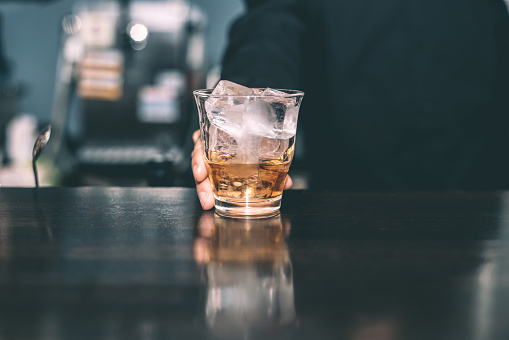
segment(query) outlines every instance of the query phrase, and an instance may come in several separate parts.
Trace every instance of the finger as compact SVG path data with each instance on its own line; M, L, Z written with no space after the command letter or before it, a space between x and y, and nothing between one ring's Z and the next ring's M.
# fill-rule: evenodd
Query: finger
M200 183L197 183L196 188L199 200L201 205L204 210L208 210L214 207L214 197L212 191L210 181L207 177L205 180Z
M206 167L205 164L201 150L201 149L196 150L196 148L194 154L193 152L192 162L191 162L193 174L194 177L196 182L200 183L205 180L208 176L208 172Z
M214 198L208 174L203 157L201 141L200 140L200 131L198 130L193 133L193 141L195 142L194 149L192 153L192 163L193 175L195 179L196 183L196 188L199 199L203 209L207 210L211 209L214 205Z
M198 132L197 136L198 136L194 143L194 147L192 153L192 157L193 157L197 154L202 154L202 143L199 137L200 137L200 135L198 131L197 130L194 134L195 136L197 132ZM194 135L193 138L194 140Z
M197 154L201 154L202 153L201 142L196 142L198 143L195 143L191 156L193 157Z
M293 182L290 176L287 175L285 182L284 189L285 190L290 189L292 187L293 183Z
M193 133L192 137L194 142L197 143L198 139L199 141L200 135L200 130L197 130Z

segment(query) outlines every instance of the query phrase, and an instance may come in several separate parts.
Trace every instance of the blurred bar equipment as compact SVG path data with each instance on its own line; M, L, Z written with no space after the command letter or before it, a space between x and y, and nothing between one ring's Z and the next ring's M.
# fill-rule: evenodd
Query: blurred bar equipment
M12 79L12 71L11 66L5 54L3 40L3 19L0 12L0 168L9 163L10 159L7 148L7 143L6 139L7 133L7 126L10 120L14 117L17 112L17 104L20 93L20 88L18 83Z
M7 138L9 123L19 114L18 109L18 103L20 99L26 92L25 84L21 84L13 78L13 69L12 64L8 57L4 49L3 22L2 13L0 13L0 169L5 166L8 166L16 155L12 155L9 151ZM58 0L0 0L0 4L7 4L11 6L17 6L33 4L46 4Z
M37 166L37 161L48 142L50 138L51 134L51 125L48 125L40 132L34 144L32 155L32 165L34 176L35 183L35 187L38 188L39 186L39 180Z
M191 90L205 85L204 43L203 32L206 20L204 14L195 6L184 0L156 0L152 1L124 0L120 1L94 1L78 3L71 14L62 20L62 36L57 67L57 80L52 121L54 141L53 154L68 185L93 185L89 177L101 178L101 184L152 185L185 185L190 178L189 159L192 148L191 137L194 113Z

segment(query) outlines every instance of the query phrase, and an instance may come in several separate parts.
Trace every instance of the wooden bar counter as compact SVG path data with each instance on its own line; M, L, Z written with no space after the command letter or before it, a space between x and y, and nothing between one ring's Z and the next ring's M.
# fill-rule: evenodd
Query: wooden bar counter
M38 189L0 188L0 339L338 339L501 339L509 339L509 192L404 192L378 193L285 191L280 215L271 219L231 220L201 210L193 188L85 188L44 188Z

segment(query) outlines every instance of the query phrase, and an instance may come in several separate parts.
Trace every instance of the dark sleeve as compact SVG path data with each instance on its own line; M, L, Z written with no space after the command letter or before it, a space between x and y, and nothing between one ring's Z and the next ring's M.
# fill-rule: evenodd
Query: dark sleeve
M299 86L301 55L301 37L303 30L303 26L298 14L296 0L267 0L263 1L249 1L247 13L237 20L230 29L229 41L222 63L222 78L250 87L296 88Z

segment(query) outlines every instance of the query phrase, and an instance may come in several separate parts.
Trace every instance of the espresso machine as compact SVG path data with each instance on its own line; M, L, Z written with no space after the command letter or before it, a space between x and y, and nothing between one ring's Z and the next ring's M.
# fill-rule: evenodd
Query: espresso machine
M63 18L54 109L52 118L53 130L53 153L56 166L60 167L64 185L144 185L167 186L192 184L192 176L189 170L192 145L191 133L197 127L192 90L205 86L204 37L205 17L201 10L186 0L155 0L151 1L133 0L111 1L91 1L78 3L71 14Z

